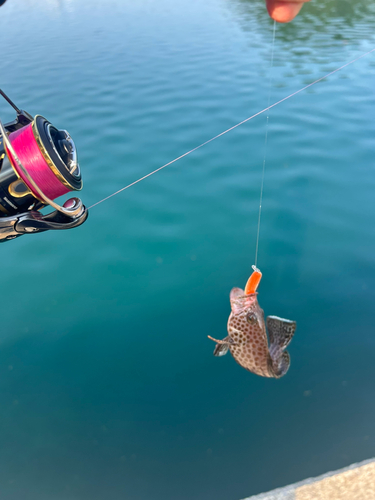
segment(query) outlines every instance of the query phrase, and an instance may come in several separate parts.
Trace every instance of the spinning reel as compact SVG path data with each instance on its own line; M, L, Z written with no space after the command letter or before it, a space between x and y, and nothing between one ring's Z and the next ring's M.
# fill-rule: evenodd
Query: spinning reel
M15 110L17 115L15 120L4 125L0 120L0 242L13 239L23 234L41 232L48 230L69 229L80 225L88 218L88 211L80 199L75 197L67 200L62 207L53 201L60 196L69 192L82 189L82 181L74 142L66 130L59 130L43 117L37 114L34 118L28 113L18 108L1 89L0 93ZM46 215L38 211L48 205L56 210Z

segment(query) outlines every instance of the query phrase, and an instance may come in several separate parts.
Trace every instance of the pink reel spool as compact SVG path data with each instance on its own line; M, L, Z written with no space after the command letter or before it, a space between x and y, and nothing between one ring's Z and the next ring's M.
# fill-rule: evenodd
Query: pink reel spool
M38 186L49 198L53 200L71 190L55 173L50 166L52 161L46 153L45 148L40 148L33 132L34 122L10 134L9 139L13 148L24 167ZM19 176L24 182L34 196L40 200L40 197L19 167L11 152L7 151L13 167Z

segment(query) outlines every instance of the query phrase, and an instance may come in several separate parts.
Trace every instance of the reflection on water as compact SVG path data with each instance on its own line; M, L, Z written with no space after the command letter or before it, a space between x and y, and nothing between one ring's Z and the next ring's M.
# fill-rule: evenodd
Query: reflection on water
M345 61L345 55L341 52L347 45L364 49L375 40L375 2L364 0L329 0L327 1L315 1L305 4L300 14L292 23L277 25L276 46L274 61L274 66L282 66L289 65L292 72L283 76L311 73L307 69L313 62L322 65L339 56L339 60ZM265 6L263 0L235 0L228 3L242 29L253 37L255 31L258 34L263 43L269 43L272 21L264 15ZM270 59L270 53L265 50L263 54L266 59Z

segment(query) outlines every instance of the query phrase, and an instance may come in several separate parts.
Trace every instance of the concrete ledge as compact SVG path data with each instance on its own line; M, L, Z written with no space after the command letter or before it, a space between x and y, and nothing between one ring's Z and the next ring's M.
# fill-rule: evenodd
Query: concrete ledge
M375 500L375 458L352 465L348 467L313 478L308 479L291 485L258 495L250 497L243 500Z

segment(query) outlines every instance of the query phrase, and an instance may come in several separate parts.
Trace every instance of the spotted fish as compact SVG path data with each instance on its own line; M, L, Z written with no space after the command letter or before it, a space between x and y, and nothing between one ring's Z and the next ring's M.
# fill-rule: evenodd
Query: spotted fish
M296 322L274 316L268 316L265 325L263 312L258 303L256 290L263 274L253 265L254 270L247 283L245 289L233 288L230 293L231 313L227 323L228 336L222 340L217 340L209 336L209 338L217 343L214 352L214 356L224 356L229 350L236 361L247 370L264 377L280 378L288 371L290 364L290 354L285 350L292 339L296 328ZM266 324L268 332L268 339L267 341Z

